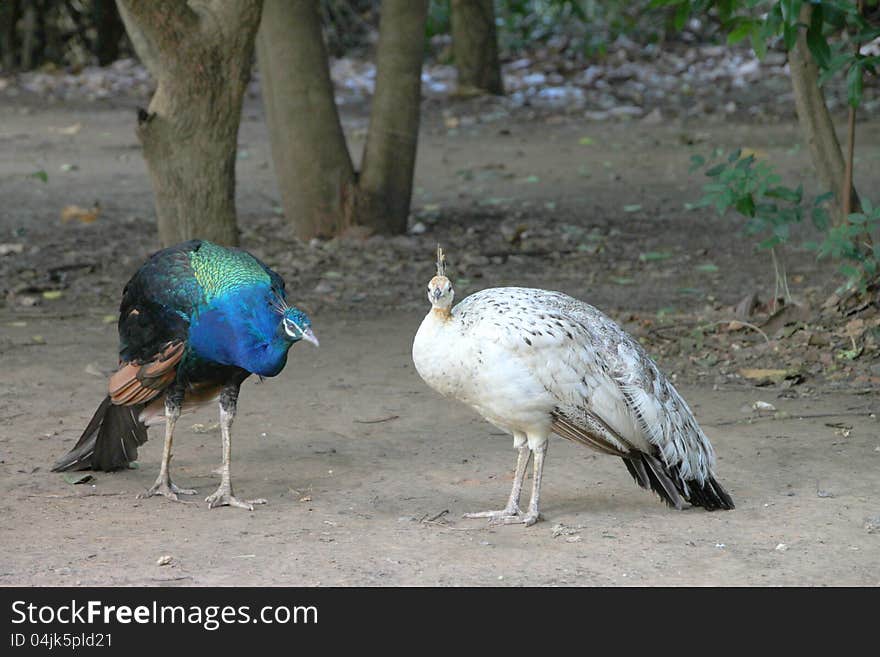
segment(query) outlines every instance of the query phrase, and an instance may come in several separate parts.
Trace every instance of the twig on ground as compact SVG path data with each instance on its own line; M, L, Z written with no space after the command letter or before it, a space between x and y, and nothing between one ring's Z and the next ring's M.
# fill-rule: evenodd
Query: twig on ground
M777 414L762 416L752 416L735 420L730 420L714 423L707 423L707 426L711 426L715 427L742 424L748 424L760 421L773 420L801 420L825 418L836 417L875 417L877 412L871 411L864 412L846 412L793 415Z
M387 417L374 419L370 419L364 420L358 419L352 420L356 423L365 424L372 424L385 422L397 419L401 416L397 415L392 415Z

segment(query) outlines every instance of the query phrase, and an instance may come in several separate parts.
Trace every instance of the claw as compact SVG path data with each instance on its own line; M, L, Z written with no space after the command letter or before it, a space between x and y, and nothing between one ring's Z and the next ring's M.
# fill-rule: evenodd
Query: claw
M527 527L534 525L542 517L537 513L529 513L525 514L521 514L516 516L509 516L499 520L500 521L494 521L493 524L502 524L506 525L513 524L522 524Z
M221 485L214 493L205 498L210 510L220 506L231 506L253 511L255 504L267 504L266 498L261 498L245 501L234 496L230 486L225 486Z
M165 479L160 477L148 490L137 495L137 499L145 499L153 496L160 495L164 496L169 499L175 501L180 502L178 495L193 495L198 493L193 489L181 489L169 479Z

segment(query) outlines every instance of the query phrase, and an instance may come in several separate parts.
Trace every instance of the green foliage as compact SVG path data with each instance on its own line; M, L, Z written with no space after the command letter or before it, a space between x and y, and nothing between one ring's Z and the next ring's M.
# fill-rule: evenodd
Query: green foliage
M806 43L821 72L820 82L824 82L840 72L845 71L849 103L856 108L861 102L863 78L865 72L875 75L880 64L880 56L856 54L852 42L867 43L880 35L880 28L870 22L858 12L856 2L845 0L809 0L812 7L811 19L806 32ZM690 15L711 13L728 33L728 44L734 44L748 38L757 56L763 58L769 46L780 39L788 51L795 47L800 27L799 16L806 0L651 0L651 8L676 7L676 28L681 29ZM833 42L829 38L839 34L847 35L847 39ZM868 5L877 5L876 0L869 0Z
M880 272L880 245L871 243L870 236L875 235L880 224L880 207L873 208L869 200L863 199L863 212L849 214L847 222L831 228L823 242L813 246L817 251L819 257L830 257L841 262L840 271L848 278L847 285L864 291L869 281L875 280Z
M803 203L803 186L793 189L781 185L781 178L769 163L750 154L743 156L742 151L738 150L729 155L724 162L710 167L704 174L713 180L703 187L704 195L697 205L704 206L714 206L720 216L732 208L746 219L745 230L748 235L761 237L760 248L769 249L789 241L791 225L801 223L806 213ZM814 204L813 222L828 221L823 207ZM706 160L700 156L693 156L691 171L704 165Z
M703 196L697 203L697 207L713 207L722 216L732 209L745 219L744 232L759 239L759 249L773 249L791 242L792 229L808 217L821 237L820 241L805 241L801 245L817 253L818 258L829 257L840 262L840 271L847 279L847 287L863 289L880 274L880 246L872 246L870 238L880 227L880 207L874 208L867 199L863 200L863 212L850 214L847 222L833 227L825 206L833 197L832 193L821 194L811 199L805 199L802 184L795 189L781 185L781 178L770 163L738 150L725 157L720 163L714 163L723 153L718 149L709 160L699 155L691 156L691 173L711 163L703 173L712 180L703 186Z
M426 37L430 39L435 36L451 33L451 0L431 0L426 21Z
M609 45L619 36L625 34L638 41L647 42L658 41L665 28L664 17L654 12L648 12L649 0L626 1L622 0L495 0L497 25L502 49L508 51L528 50L536 45L551 42L564 53L575 56L605 55Z

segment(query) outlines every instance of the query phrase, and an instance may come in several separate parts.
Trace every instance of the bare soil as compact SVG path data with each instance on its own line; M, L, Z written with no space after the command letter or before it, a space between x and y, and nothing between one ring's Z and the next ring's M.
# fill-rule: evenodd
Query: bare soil
M411 364L410 343L425 310L424 293L436 242L446 245L457 273L459 295L500 283L565 290L608 311L635 332L661 317L721 317L747 293L772 294L773 271L767 254L754 251L734 221L683 208L699 196L700 176L687 176L689 154L745 145L765 153L792 179L810 179L809 160L794 126L779 124L585 122L564 116L499 113L490 101L469 101L442 112L429 104L420 145L413 224L422 226L409 236L302 245L285 234L261 111L252 99L246 108L240 141L238 201L243 243L284 274L294 299L310 310L322 347L297 346L279 378L245 384L234 429L233 484L240 495L270 501L252 513L228 508L210 510L200 501L217 486L220 443L214 412L185 417L179 425L172 474L180 485L199 489L197 502L182 504L134 497L155 480L162 436L153 430L136 468L73 486L48 468L72 445L105 392L104 374L116 366L115 310L126 279L156 245L150 185L134 132L134 109L123 105L42 106L24 102L0 104L0 244L22 244L22 251L0 256L0 372L0 585L877 585L880 581L880 433L870 361L858 383L848 374L836 381L815 370L798 386L755 386L737 374L739 352L750 350L755 366L798 357L753 335L736 335L713 361L701 351L649 343L690 403L719 453L719 477L738 504L734 512L672 511L633 483L620 462L557 439L550 448L542 498L545 521L529 529L460 519L463 512L500 507L508 494L515 454L509 440L466 409L437 396L420 381ZM788 265L796 297L821 299L834 288L833 266L796 252ZM867 189L880 152L880 123L859 127L859 183ZM60 222L64 205L90 206L97 198L103 211L95 223ZM354 153L360 154L365 117L354 110L345 120ZM774 404L776 414L752 410L756 400ZM36 169L48 172L47 184L26 176Z

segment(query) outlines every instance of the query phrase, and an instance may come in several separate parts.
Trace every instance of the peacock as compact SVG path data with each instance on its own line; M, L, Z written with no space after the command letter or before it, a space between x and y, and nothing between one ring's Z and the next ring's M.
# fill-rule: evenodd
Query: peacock
M422 322L413 342L413 362L422 379L437 392L469 405L492 424L511 435L518 454L511 493L504 509L464 514L469 518L487 518L496 523L533 525L539 518L540 489L549 436L553 434L621 459L639 486L655 491L669 506L682 510L685 502L710 510L735 508L733 500L716 479L714 450L684 399L636 340L596 308L560 292L516 287L492 288L473 293L453 308L454 288L446 275L445 256L438 246L436 275L428 284L428 298L432 307ZM525 513L519 505L524 476L533 454L534 458L531 500Z
M108 392L73 449L54 464L53 471L122 469L137 459L138 448L147 441L147 427L165 422L165 440L159 474L153 486L139 497L161 495L178 502L180 494L194 495L196 490L179 488L171 479L169 468L175 424L182 413L219 399L222 452L221 482L217 490L205 499L210 508L227 505L253 510L253 504L267 502L263 499L244 501L234 495L230 477L231 432L241 384L251 375L273 377L284 369L290 347L301 339L319 345L306 312L288 304L283 279L249 252L195 239L156 252L139 268L124 288L118 321L119 345L119 368L109 379Z

